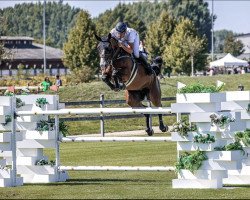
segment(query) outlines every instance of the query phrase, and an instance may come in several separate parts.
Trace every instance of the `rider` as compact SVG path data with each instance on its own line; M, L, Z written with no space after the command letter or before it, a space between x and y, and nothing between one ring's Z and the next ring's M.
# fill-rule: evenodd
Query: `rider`
M142 61L144 67L146 72L148 75L152 74L152 70L150 65L148 64L146 59L139 50L139 44L140 40L139 39L139 35L135 29L127 27L126 23L122 22L118 22L120 23L117 23L116 27L111 30L111 35L117 39L118 39L118 43L119 47L123 48L124 50L130 54L134 53L133 54L136 60L141 61Z

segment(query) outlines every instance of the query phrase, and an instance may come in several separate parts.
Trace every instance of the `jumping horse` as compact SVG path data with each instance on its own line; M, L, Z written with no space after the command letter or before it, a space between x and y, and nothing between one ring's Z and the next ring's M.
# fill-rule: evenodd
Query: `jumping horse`
M134 107L146 107L141 103L146 97L155 107L161 107L161 93L160 84L155 73L150 75L147 75L143 66L141 62L136 62L134 58L124 50L118 46L118 41L113 37L109 34L108 36L104 37L95 36L99 42L97 48L99 53L100 61L100 65L102 73L102 79L111 89L116 91L121 89L121 85L125 85L125 96L126 102L129 106ZM159 114L159 127L162 132L166 132L168 130L168 126L165 126L162 119L162 114ZM152 136L154 132L150 127L149 121L150 121L148 114L145 114L147 127L146 131L149 136Z

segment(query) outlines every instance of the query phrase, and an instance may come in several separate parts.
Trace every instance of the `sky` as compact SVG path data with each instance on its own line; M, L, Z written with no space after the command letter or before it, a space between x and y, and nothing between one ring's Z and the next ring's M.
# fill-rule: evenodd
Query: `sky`
M231 30L236 33L250 33L250 0L213 0L214 8L214 13L217 17L217 18L214 24L214 30L219 30L224 29ZM100 0L67 0L69 1L64 0L64 3L67 3L73 7L76 7L88 10L92 17L96 17L101 13L108 9L112 9L120 2L125 3L123 2L129 3L134 1L120 0L110 0L106 1ZM0 8L4 8L9 6L13 6L18 3L29 2L36 2L33 0L25 0L27 1L21 0L17 1L13 0L0 0ZM209 8L212 13L212 0L206 0L209 4Z

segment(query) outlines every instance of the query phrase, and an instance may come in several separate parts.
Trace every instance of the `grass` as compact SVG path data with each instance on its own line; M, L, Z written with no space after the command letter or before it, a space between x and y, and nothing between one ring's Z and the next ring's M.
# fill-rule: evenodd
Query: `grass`
M176 178L175 172L115 172L111 171L105 172L69 172L70 178L67 182L46 184L26 184L22 187L10 188L0 188L1 199L206 199L210 198L219 199L249 199L249 186L239 187L228 187L228 189L205 189L200 190L194 189L172 189L172 179ZM69 143L65 143L61 144L61 161L62 165L119 165L123 166L127 165L162 166L166 165L173 166L176 161L176 143L165 142L165 143L158 142L148 143L138 143L129 142L125 143L97 143ZM46 149L45 153L50 159L54 159L54 151Z

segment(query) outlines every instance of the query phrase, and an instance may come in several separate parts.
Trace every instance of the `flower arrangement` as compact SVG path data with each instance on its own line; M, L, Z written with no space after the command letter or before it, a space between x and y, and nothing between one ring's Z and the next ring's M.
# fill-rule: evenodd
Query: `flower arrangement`
M193 83L195 84L192 84L188 86L186 86L182 88L177 91L179 93L213 93L221 91L224 85L224 84L218 87L212 85L210 86L206 86L202 84L198 83Z
M194 136L193 141L193 142L197 143L201 143L205 144L210 143L214 143L215 141L215 137L210 135L211 134L205 134L203 135L199 133L198 134Z
M192 123L190 124L187 120L183 119L185 120L180 120L180 121L173 124L173 126L172 130L169 131L174 132L178 132L182 137L187 136L189 131L196 131L197 129L196 125Z
M246 147L249 146L250 146L250 129L247 129L243 132L236 132L235 135L235 140L238 142L242 142Z
M222 114L223 115L219 115L215 113L210 115L211 120L211 124L212 126L215 125L219 126L221 128L226 128L224 127L230 123L230 122L234 122L236 120L233 118L228 117L230 116L226 116Z
M36 101L36 106L40 107L41 108L43 107L41 106L47 105L45 104L49 104L48 103L46 98L38 98Z
M205 152L198 150L192 153L186 152L185 152L181 155L180 156L177 163L175 165L176 168L175 171L178 172L182 169L186 169L191 171L192 173L196 170L198 170L201 166L203 161L208 159L205 153Z
M55 165L55 161L52 160L48 162L48 161L44 159L40 159L40 160L36 162L36 165L41 165L39 166L48 165L54 166Z
M230 143L230 144L220 147L215 147L214 150L219 151L228 151L241 150L243 153L244 156L245 152L241 144L239 144L241 143L237 141L233 143Z
M24 103L20 98L16 98L16 108L19 108L25 105L25 101Z

